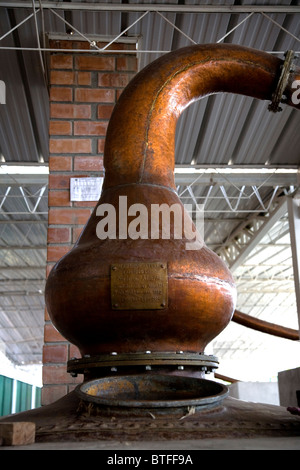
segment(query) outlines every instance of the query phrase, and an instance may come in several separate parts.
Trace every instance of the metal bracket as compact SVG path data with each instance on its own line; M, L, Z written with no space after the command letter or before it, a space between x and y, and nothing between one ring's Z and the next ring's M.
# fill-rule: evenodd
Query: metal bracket
M282 66L281 71L280 77L278 81L276 89L272 96L272 100L268 107L268 110L275 113L276 112L282 111L282 108L279 106L282 101L283 95L288 82L289 76L292 69L292 64L294 57L294 51L287 51L285 54L285 60Z

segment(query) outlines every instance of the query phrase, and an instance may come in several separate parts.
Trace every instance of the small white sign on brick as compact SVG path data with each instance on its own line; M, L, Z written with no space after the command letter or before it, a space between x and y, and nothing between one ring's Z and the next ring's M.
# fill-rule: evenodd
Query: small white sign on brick
M73 203L73 201L98 201L100 197L102 189L103 181L103 177L95 177L81 178L71 178L70 183L70 199Z

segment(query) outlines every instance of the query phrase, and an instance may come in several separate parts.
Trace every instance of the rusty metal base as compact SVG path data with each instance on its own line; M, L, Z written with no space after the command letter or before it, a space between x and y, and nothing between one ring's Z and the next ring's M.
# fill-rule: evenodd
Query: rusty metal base
M160 374L142 374L136 375L132 375L104 377L88 381L78 386L75 391L81 400L82 409L94 414L117 416L123 415L127 416L156 416L161 415L182 417L183 415L210 410L220 406L229 393L227 386L217 382L195 377L166 375Z
M0 421L10 422L23 421L30 421L36 423L36 442L45 443L49 442L112 441L145 441L150 442L179 440L218 439L234 439L266 437L293 437L300 436L300 416L291 415L284 407L246 402L228 397L224 399L221 406L210 410L172 415L168 413L157 415L153 413L141 416L135 416L130 414L108 415L100 411L96 414L88 407L82 408L80 399L74 391L52 404L41 408L4 417Z

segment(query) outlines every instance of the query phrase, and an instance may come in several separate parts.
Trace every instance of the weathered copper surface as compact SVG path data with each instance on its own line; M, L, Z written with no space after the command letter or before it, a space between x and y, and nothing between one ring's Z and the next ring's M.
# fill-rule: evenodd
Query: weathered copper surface
M192 102L211 93L226 92L242 94L269 101L277 85L282 60L265 53L237 46L227 45L204 45L187 48L170 53L155 61L138 74L123 92L110 120L106 138L104 161L106 171L102 195L96 208L75 247L55 265L49 276L46 287L46 298L47 310L56 328L71 342L78 346L82 354L98 355L115 351L126 353L146 351L168 351L203 352L207 344L224 329L232 317L235 307L236 290L232 276L221 259L204 245L198 250L186 250L186 238L133 239L121 237L99 240L95 232L98 224L97 208L103 204L112 204L118 213L120 196L127 197L128 206L138 203L150 208L151 204L181 204L182 216L185 212L176 193L173 173L176 123L183 110ZM148 263L163 262L168 266L168 305L161 309L147 309L117 310L111 306L111 267L117 263ZM292 106L292 82L300 77L298 68L290 77L285 93L287 104ZM117 232L121 227L117 220Z
M235 289L233 279L225 266L215 254L205 247L198 251L186 251L185 246L186 240L129 240L99 240L96 236L96 217L92 216L85 230L90 231L90 242L83 238L52 270L47 282L46 293L47 309L56 328L71 342L78 346L82 354L96 355L116 351L122 353L150 351L178 351L203 352L206 345L226 326L232 315L235 304ZM136 309L132 311L112 309L110 268L116 263L153 262L165 262L168 267L168 306L159 310L155 309ZM148 206L153 202L162 203L179 202L178 196L168 190L139 186L126 188L129 204L138 201ZM106 191L101 199L117 206L118 194L124 194L124 190L116 187L116 191Z

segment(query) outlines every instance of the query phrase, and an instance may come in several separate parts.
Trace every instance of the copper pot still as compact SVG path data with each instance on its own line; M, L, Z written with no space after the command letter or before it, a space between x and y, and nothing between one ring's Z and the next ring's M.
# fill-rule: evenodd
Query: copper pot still
M179 116L189 104L212 93L236 93L264 100L273 100L282 78L283 60L253 49L231 45L197 45L166 54L138 73L123 92L113 112L107 131L104 159L105 177L101 197L75 246L53 267L46 284L46 306L53 324L66 339L77 346L83 356L102 357L115 354L137 358L149 350L161 360L164 354L174 356L179 352L190 356L204 353L206 347L230 322L235 308L236 288L232 275L220 258L207 247L198 235L198 248L186 249L191 239L182 232L181 237L175 235L175 216L170 216L170 236L165 236L165 223L161 217L155 236L151 236L152 206L176 207L183 222L190 219L177 194L174 179L175 129ZM130 227L138 231L137 220L144 208L148 209L148 230L141 239L130 235ZM292 100L293 82L299 76L299 72L289 73L283 88L286 104L296 107ZM115 211L115 221L109 217ZM102 233L107 229L107 237Z

